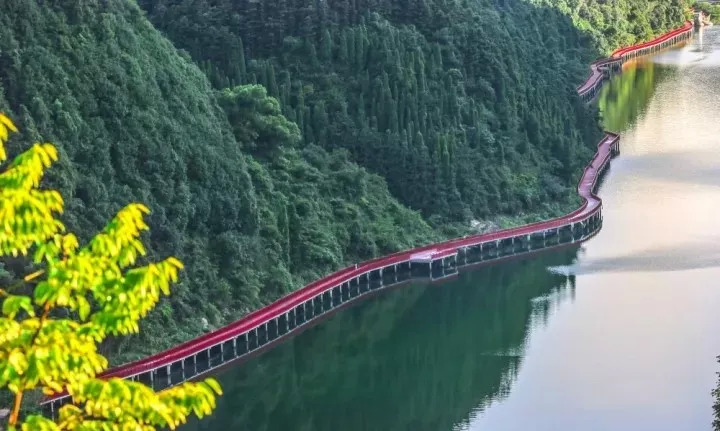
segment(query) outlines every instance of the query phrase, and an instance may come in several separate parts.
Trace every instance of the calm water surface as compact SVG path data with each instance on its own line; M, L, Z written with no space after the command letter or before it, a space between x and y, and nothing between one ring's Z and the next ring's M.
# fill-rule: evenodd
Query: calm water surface
M599 235L582 246L464 273L456 280L438 285L416 285L399 288L345 310L278 347L219 375L225 391L214 416L188 426L186 430L545 430L710 430L712 397L718 369L715 358L720 352L720 87L720 29L711 29L688 45L629 66L605 88L599 101L607 128L622 132L622 154L614 162L601 191L604 202L604 227Z

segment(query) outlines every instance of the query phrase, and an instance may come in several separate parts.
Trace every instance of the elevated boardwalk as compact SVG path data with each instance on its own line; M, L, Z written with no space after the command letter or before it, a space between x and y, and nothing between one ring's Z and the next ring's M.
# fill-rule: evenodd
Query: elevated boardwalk
M688 21L681 27L665 34L651 41L616 50L608 58L597 60L591 64L591 74L585 82L576 89L585 102L593 100L597 95L605 79L607 79L613 71L619 70L624 62L634 58L654 53L691 38L693 29L693 24Z
M598 145L597 151L585 169L576 189L584 202L576 210L561 217L510 229L460 238L404 251L363 262L328 275L224 327L149 357L109 370L100 376L104 378L118 377L143 382L159 390L199 377L238 358L245 357L307 327L309 323L320 319L351 302L396 285L415 279L439 280L457 274L458 268L467 265L485 264L534 251L564 246L584 241L598 232L602 224L602 202L595 192L599 180L613 156L619 153L619 135L607 132ZM591 75L585 83L578 88L578 94L586 100L592 100L606 76L606 70L634 56L641 55L687 38L692 26L687 25L650 42L616 51L610 58L591 64ZM68 394L58 394L43 401L43 408L48 416L54 416L60 406L70 401Z

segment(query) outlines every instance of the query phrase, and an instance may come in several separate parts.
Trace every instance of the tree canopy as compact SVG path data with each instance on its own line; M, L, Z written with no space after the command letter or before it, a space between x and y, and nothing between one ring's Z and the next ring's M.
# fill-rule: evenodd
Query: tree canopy
M95 377L108 367L108 362L97 347L106 337L138 333L138 323L157 303L161 295L169 295L171 283L176 281L182 265L174 256L140 267L135 263L146 252L139 235L148 228L143 219L149 210L141 204L131 204L122 209L103 230L81 247L76 235L67 232L63 223L57 218L64 208L62 196L56 191L38 188L46 168L58 159L54 145L37 143L17 157L0 175L0 256L32 256L33 272L14 284L0 288L3 315L0 319L0 389L7 389L15 395L8 425L10 430L36 431L132 429L153 430L157 427L177 428L192 413L201 417L211 412L215 405L215 395L222 393L214 378L198 383L188 383L157 393L140 383L118 379L102 380ZM59 408L57 422L34 413L22 418L20 414L24 393L40 390L46 395L67 391L73 402ZM6 159L5 142L17 128L4 114L0 114L0 163Z

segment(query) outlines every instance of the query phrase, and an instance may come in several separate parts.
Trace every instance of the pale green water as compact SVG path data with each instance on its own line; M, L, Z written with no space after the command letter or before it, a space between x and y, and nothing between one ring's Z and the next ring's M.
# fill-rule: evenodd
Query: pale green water
M710 393L720 369L714 359L720 352L720 216L720 29L712 29L686 47L661 54L642 64L630 66L606 87L600 101L608 129L622 131L622 154L613 164L601 191L604 202L604 227L599 235L578 249L565 250L462 274L457 280L439 285L403 287L355 305L278 347L219 375L225 391L215 415L185 429L299 430L710 430L712 400Z

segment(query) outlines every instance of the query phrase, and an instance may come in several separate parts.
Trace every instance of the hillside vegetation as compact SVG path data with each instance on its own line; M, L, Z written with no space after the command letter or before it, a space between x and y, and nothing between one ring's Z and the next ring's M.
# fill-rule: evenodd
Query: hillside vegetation
M27 133L23 143L36 139L54 142L60 148L62 162L50 172L50 185L58 187L66 199L66 225L86 240L103 226L108 217L130 202L140 200L153 210L149 220L153 234L148 240L151 258L178 255L187 265L182 282L145 324L145 341L130 340L130 346L108 345L109 350L125 352L117 360L154 351L200 333L202 316L216 326L232 320L310 280L350 262L433 239L433 232L423 220L391 197L383 180L356 166L342 150L329 152L313 146L292 147L292 139L276 132L272 108L260 88L245 97L259 99L247 107L268 124L248 124L250 131L231 126L225 112L234 94L217 95L201 72L153 28L139 8L126 1L59 2L13 2L0 17L0 76L4 97L0 104ZM265 161L253 148L272 138L279 151ZM11 272L20 273L24 262L11 261L4 264ZM10 146L13 155L21 149Z
M348 149L355 161L385 178L394 197L439 224L448 220L464 220L536 210L548 202L567 201L573 192L569 187L600 133L592 115L574 94L575 85L588 73L582 54L590 55L569 20L551 8L501 7L473 2L413 1L299 2L201 1L175 2L141 1L152 20L179 47L188 51L218 88L243 83L260 83L281 102L285 116L299 125L304 145L314 144L327 149Z
M611 1L601 0L530 0L535 3L555 7L563 13L571 17L575 27L592 38L593 43L604 56L618 48L649 40L660 34L680 26L684 20L690 19L692 15L689 8L689 0L615 0Z
M595 111L582 105L574 89L587 75L587 62L615 43L649 36L647 26L630 25L641 9L617 1L599 34L583 30L584 9L605 11L605 2L583 2L581 7L557 1L529 3L518 0L338 0L328 1L172 0L89 0L71 1L8 2L0 19L0 104L27 133L22 142L40 139L57 143L63 162L48 181L67 197L66 225L87 240L112 213L129 202L142 201L152 209L150 246L151 258L175 254L188 264L181 285L145 324L143 339L106 345L117 361L155 351L201 333L203 316L216 328L323 274L368 257L465 232L470 221L520 214L553 215L573 204L575 182L600 134ZM651 32L659 32L679 24L683 18L679 2L652 9ZM8 278L21 270L25 262L7 261ZM616 35L609 33L611 18L624 31ZM638 2L648 8L660 2Z

